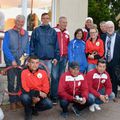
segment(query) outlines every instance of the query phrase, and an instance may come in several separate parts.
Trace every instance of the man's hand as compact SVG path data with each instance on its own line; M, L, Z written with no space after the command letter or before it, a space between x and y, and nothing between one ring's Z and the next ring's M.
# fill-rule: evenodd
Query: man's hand
M40 97L45 98L47 97L47 94L41 91L40 92Z
M56 66L58 61L56 60L58 59L53 59L52 64L53 62L54 66Z
M80 104L85 104L86 102L86 98L85 99L83 96L82 101L78 100L75 98L74 97L73 101Z
M38 103L40 100L40 98L38 97L32 97L32 100L34 104Z
M92 54L91 54L87 56L89 57L87 58L94 59L94 55Z
M17 65L16 61L12 61L12 65L13 67L17 67Z
M109 102L109 98L108 95L105 95L106 104L107 103Z
M100 100L104 102L105 103L109 102L108 101L107 99L106 101L106 96L104 95L100 95Z
M86 98L83 97L82 99L83 99L80 104L85 104L86 102Z

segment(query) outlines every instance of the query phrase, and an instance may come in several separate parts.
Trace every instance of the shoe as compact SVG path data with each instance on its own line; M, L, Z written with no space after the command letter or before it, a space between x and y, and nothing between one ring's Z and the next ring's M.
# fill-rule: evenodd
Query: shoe
M16 103L11 103L10 106L11 111L12 110L16 110Z
M113 102L118 103L119 99L118 101L118 98L114 98L113 101Z
M67 118L68 116L68 112L61 112L61 116L64 118Z
M98 104L94 104L95 109L97 110L101 110L101 108Z
M40 115L39 114L35 107L33 105L32 108L32 115L36 116Z
M23 108L23 104L22 106L21 102L17 102L16 105L17 108L20 109L18 108Z
M29 115L25 115L25 120L32 120L32 115L30 113Z
M89 105L89 109L91 112L95 112L95 104L94 104L90 106Z
M73 104L72 109L73 111L78 118L80 116L80 112Z
M57 105L58 104L58 100L56 99L52 99L52 101L53 105Z

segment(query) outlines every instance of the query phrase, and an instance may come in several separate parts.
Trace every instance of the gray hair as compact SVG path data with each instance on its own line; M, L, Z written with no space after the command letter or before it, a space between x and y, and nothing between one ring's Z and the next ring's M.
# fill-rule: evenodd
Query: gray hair
M59 21L61 21L61 19L68 19L64 16L60 16L62 17L59 17Z
M100 24L100 25L105 24L107 23L105 21L101 21Z
M25 21L25 16L23 15L17 15L16 17L16 21L19 20L21 20Z

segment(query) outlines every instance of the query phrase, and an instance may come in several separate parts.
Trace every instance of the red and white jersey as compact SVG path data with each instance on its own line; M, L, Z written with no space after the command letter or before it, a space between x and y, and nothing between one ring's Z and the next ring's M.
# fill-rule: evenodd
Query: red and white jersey
M73 101L73 98L77 95L81 95L81 96L86 98L87 100L88 94L88 88L86 80L85 81L84 77L82 73L79 73L77 77L72 76L70 72L69 71L67 72L62 74L61 78L60 79L58 90L58 94L60 98L65 99L69 101Z
M60 51L60 56L64 56L68 55L68 46L70 39L70 38L69 34L67 30L62 31L59 29L59 25L57 25L54 29L56 30L57 34L58 40Z
M95 69L90 71L89 71L85 77L86 81L87 80L89 91L91 93L97 97L101 96L100 95L100 93L98 91L104 88L105 90L105 94L109 96L112 92L112 86L109 74L105 71L105 72L101 74L99 73L98 73L97 69Z

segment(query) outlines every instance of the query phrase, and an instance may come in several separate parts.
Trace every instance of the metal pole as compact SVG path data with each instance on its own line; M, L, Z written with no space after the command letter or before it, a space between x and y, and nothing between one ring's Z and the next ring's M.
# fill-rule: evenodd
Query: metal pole
M51 26L54 27L55 27L56 23L56 14L57 16L56 11L57 1L56 0L52 0L52 22Z
M24 28L26 31L27 27L27 0L23 0L21 1L22 7L22 13L25 17L25 21Z

